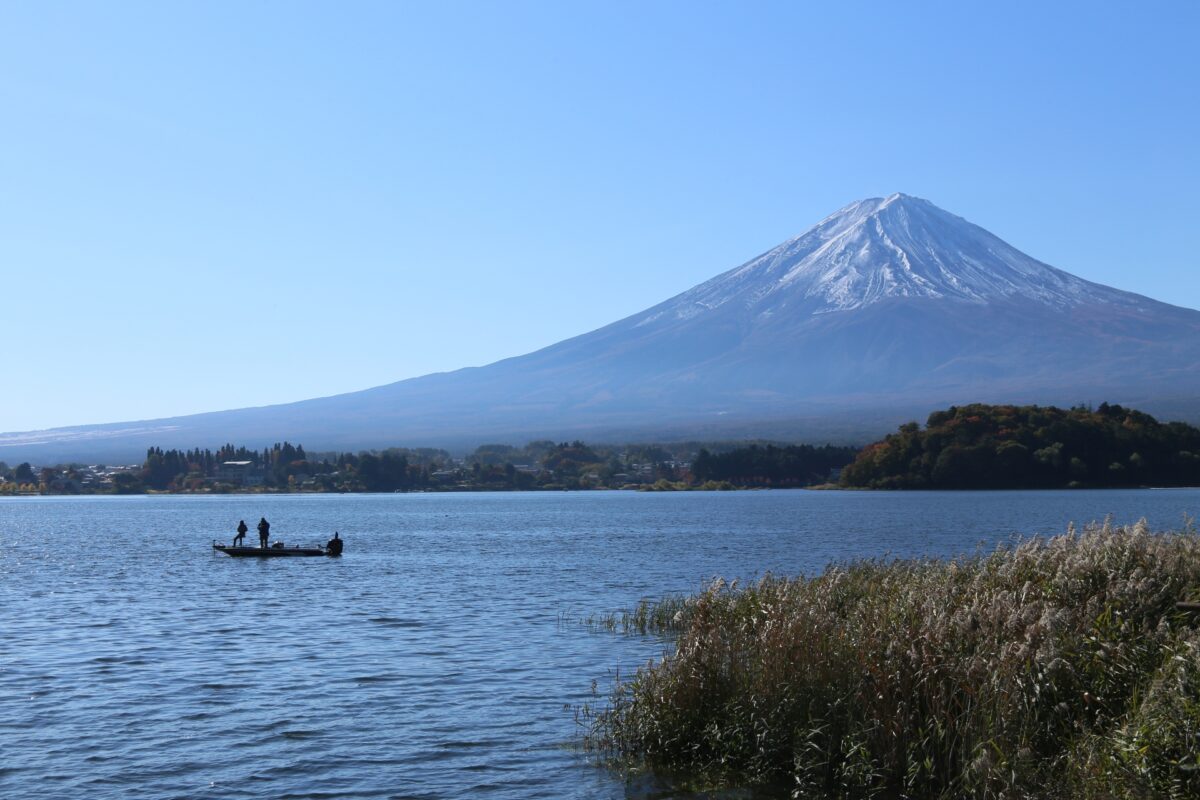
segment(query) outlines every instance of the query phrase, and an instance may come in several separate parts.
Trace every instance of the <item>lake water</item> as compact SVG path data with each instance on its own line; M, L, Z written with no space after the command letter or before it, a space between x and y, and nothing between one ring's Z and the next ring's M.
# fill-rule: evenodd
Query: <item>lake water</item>
M616 669L628 674L666 646L655 639L593 631L567 620L632 607L641 597L695 591L714 576L750 578L765 573L811 573L834 561L860 556L954 555L1021 534L1062 532L1070 521L1147 519L1155 529L1175 529L1200 512L1200 489L1089 492L891 493L781 491L718 493L577 493L38 498L0 499L0 795L16 798L605 798L678 796L654 781L627 782L578 752L571 706L588 700L593 680L604 690ZM342 559L233 559L211 552L211 539L229 541L239 518L253 526L265 514L275 536L291 543L323 543L336 528L347 541Z

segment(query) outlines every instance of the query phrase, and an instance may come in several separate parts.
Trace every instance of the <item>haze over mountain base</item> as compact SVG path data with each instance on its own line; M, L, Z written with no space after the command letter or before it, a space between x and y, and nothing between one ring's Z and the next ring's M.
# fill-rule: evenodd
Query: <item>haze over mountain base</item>
M1071 405L1106 401L1131 406L1168 419L1200 420L1200 313L1086 281L1032 259L983 229L915 197L896 195L853 203L769 252L640 314L527 355L480 367L430 375L353 393L283 405L157 420L0 435L0 461L127 461L141 458L148 446L185 447L300 441L310 450L352 450L401 446L471 447L486 441L519 442L537 438L633 441L756 437L862 443L949 404L973 402Z

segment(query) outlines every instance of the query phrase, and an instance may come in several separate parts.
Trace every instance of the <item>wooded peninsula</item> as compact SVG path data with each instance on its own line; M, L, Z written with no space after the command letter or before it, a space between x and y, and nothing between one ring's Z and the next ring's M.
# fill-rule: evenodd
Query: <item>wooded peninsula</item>
M976 404L957 406L930 414L924 431L914 422L901 426L898 432L866 447L841 473L840 483L843 487L891 489L969 489L1171 487L1200 485L1200 429L1181 422L1161 423L1148 414L1104 402L1096 409Z

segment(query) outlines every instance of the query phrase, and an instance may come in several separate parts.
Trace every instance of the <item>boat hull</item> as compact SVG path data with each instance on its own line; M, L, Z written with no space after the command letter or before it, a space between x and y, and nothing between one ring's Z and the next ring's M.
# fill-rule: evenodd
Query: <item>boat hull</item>
M272 547L263 548L257 547L235 547L218 544L213 544L213 549L233 557L273 558L280 557L310 557L327 556L325 548L304 547L294 546L278 548Z

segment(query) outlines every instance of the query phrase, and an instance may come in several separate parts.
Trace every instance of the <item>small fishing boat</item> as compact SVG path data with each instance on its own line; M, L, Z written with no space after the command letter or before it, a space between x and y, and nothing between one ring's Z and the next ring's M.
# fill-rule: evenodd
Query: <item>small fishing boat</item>
M224 553L232 557L256 557L260 558L279 557L310 557L331 555L337 555L321 547L285 546L278 544L267 547L228 546L214 542L212 546L213 550Z

